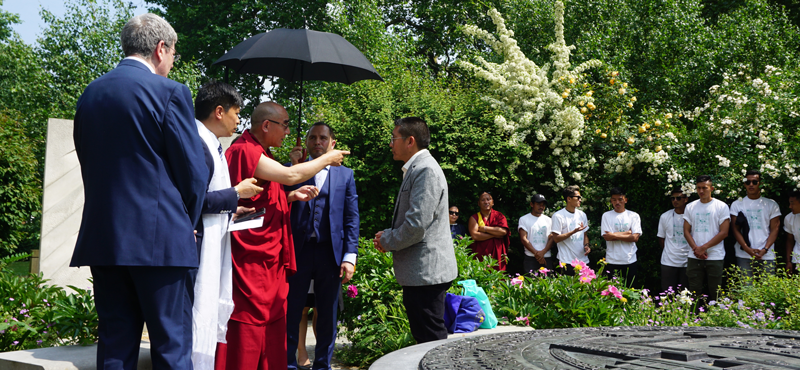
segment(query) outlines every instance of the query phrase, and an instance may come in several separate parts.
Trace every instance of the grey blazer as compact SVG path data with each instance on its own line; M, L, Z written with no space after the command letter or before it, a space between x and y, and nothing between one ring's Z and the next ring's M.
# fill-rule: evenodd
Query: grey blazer
M426 150L417 156L406 173L396 202L391 229L385 229L380 241L387 251L393 251L393 263L396 279L401 286L419 286L439 284L453 281L457 276L458 272L453 243L450 233L448 211L449 204L448 195L448 186L443 172L438 163Z

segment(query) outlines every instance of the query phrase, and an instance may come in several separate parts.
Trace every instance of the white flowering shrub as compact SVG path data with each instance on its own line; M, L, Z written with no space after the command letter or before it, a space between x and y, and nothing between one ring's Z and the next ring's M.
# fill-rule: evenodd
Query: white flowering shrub
M723 74L722 84L710 87L708 100L704 105L687 112L686 116L695 129L685 138L686 148L679 153L673 153L674 167L687 178L702 173L713 175L718 189L725 198L736 198L745 194L741 182L747 169L760 170L766 181L762 188L769 192L771 187L776 192L785 187L800 188L800 163L797 153L800 142L797 129L800 116L799 92L796 72L782 70L768 65L761 71L753 71L741 65L736 71Z
M464 27L465 33L483 40L497 53L503 57L503 63L492 63L479 56L474 63L459 60L459 64L490 84L485 98L497 112L494 121L498 131L527 158L531 158L544 173L552 173L540 184L557 191L572 183L586 184L582 192L591 194L598 176L612 177L623 172L630 174L638 164L644 164L647 174L658 175L669 158L668 150L679 143L677 137L670 127L671 112L645 110L637 123L630 116L636 102L635 90L624 81L622 75L598 60L590 60L573 67L570 62L570 55L575 46L566 44L564 37L564 4L558 0L554 5L555 21L555 42L546 47L551 53L550 63L540 66L526 57L517 44L513 31L506 28L505 21L499 12L493 8L488 13L496 27L497 36L470 24Z

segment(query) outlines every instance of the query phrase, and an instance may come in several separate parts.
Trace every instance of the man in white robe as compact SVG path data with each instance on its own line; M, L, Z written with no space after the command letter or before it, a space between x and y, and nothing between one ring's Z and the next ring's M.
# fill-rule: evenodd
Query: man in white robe
M225 343L228 320L233 310L232 285L231 249L228 229L231 214L237 217L255 210L251 208L237 207L239 197L250 198L264 190L256 184L256 179L246 179L234 187L231 186L227 163L218 138L231 136L240 122L238 116L242 102L240 94L231 86L225 83L212 81L200 88L195 101L195 115L198 132L206 147L205 153L206 163L209 169L209 182L206 199L203 205L201 221L197 233L200 262L194 287L192 361L195 370L211 370L215 368L215 354L217 343Z

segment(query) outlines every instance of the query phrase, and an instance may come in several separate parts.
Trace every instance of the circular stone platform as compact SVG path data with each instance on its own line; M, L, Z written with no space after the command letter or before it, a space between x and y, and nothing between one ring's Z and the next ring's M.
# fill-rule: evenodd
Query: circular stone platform
M600 369L604 368L645 369L800 369L800 332L794 331L696 327L611 327L607 328L588 328L541 330L478 336L447 342L429 350L418 364L420 370L472 369Z

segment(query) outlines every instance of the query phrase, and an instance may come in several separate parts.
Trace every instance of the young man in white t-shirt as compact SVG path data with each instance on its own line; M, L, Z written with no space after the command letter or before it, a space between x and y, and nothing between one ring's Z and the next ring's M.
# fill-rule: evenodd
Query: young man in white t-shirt
M689 283L689 289L699 296L703 290L704 282L708 283L709 300L716 301L718 297L718 289L722 282L723 269L725 253L723 240L727 237L730 224L730 209L725 203L712 197L714 187L710 176L702 175L696 179L696 189L699 199L687 205L684 215L684 235L692 251L688 257L687 272Z
M636 252L637 248L636 243L642 233L640 216L636 213L626 209L627 197L621 188L615 187L610 190L610 200L614 210L603 213L601 224L601 234L606 242L606 272L611 276L616 275L625 280L626 286L631 287L634 282L638 268Z
M566 202L566 207L553 214L552 221L551 234L553 242L557 244L558 249L557 256L558 261L562 263L570 264L573 260L577 260L589 263L588 255L592 249L589 246L589 240L585 234L589 226L588 220L585 213L578 209L580 206L582 198L580 194L580 188L574 184L565 188L562 193ZM566 268L564 273L568 275L574 275L574 270L571 268Z
M662 250L661 263L661 279L662 293L671 288L677 292L679 287L688 288L688 279L686 271L688 260L688 256L691 250L684 236L683 228L684 222L683 215L688 202L688 198L680 188L676 188L671 192L670 197L673 209L662 214L659 220L657 237L659 238L659 243Z
M738 266L748 276L752 276L753 267L774 275L776 266L774 249L772 248L778 235L781 213L778 205L775 201L761 196L761 173L756 170L748 170L745 175L744 184L747 194L745 198L734 201L730 207L731 221L734 236L737 242L734 248ZM741 213L746 219L749 230L746 239L737 223L737 216Z
M786 250L786 268L788 272L793 273L797 272L797 263L800 262L800 191L795 191L789 194L789 208L791 213L786 216L784 220L784 229L787 233Z
M551 256L551 251L552 243L550 238L552 222L551 218L543 214L547 206L547 200L542 194L537 194L532 197L530 202L531 212L525 215L519 219L518 229L520 236L520 240L524 248L523 272L530 273L538 271L540 267L544 267L549 270L553 270L555 258Z

